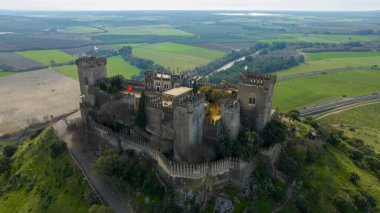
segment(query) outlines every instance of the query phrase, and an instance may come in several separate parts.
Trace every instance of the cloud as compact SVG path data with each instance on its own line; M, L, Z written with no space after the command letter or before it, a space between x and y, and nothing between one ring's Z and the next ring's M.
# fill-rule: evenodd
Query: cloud
M0 9L40 10L331 10L380 10L380 0L14 0L10 1L6 0L0 0Z

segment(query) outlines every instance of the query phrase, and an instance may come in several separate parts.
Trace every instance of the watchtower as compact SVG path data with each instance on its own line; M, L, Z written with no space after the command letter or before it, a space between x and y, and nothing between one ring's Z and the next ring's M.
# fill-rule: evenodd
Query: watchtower
M83 101L89 104L94 105L94 99L93 95L90 94L89 91L90 86L92 86L99 80L107 77L106 59L102 57L83 57L76 60L76 64L78 69L78 73L82 100Z
M246 128L257 131L262 131L271 118L272 102L273 92L274 86L276 82L277 76L273 75L265 74L257 72L243 72L240 77L240 81L238 85L238 94L237 96L240 103L240 120L242 124L242 128Z

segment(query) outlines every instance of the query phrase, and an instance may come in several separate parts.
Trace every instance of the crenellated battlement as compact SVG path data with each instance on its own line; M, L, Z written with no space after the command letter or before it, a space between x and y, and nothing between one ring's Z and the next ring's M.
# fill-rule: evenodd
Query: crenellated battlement
M173 104L174 106L185 107L185 108L190 106L191 107L197 107L205 103L205 96L202 94L196 94L194 95L186 96L178 98L173 101Z
M275 75L268 74L257 72L252 72L248 71L250 72L243 72L240 76L240 82L243 83L260 86L265 86L269 84L273 84L276 82L277 76Z
M85 56L87 57L82 57L77 59L76 61L76 65L81 68L91 68L95 67L104 66L107 64L107 59L102 57L98 57L90 56L91 57Z

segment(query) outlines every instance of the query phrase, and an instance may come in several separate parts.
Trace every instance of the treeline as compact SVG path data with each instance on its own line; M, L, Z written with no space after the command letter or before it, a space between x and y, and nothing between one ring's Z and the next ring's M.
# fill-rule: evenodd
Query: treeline
M133 65L137 67L142 70L151 69L153 69L159 71L166 71L168 70L164 67L160 65L156 64L151 60L147 59L144 59L133 56L133 51L132 47L128 46L126 46L119 49L119 55L121 55L125 60L129 62Z
M25 68L20 68L13 66L6 65L4 64L0 64L0 70L6 71L9 72L23 72L36 70L48 68L48 66L40 66Z
M380 51L380 43L375 41L371 42L359 42L337 43L314 43L302 42L294 44L296 45L298 49L303 49L303 52L308 53L329 52L338 52L342 51L359 52L363 52Z
M240 73L245 70L253 70L268 73L286 69L296 66L304 62L304 56L298 53L297 53L295 45L291 44L281 43L273 43L272 45L266 44L260 44L259 47L254 55L247 56L245 60L237 62L230 68L224 71L213 74L209 76L208 81L214 83L218 83L222 81L222 80L226 80L232 83L238 83Z

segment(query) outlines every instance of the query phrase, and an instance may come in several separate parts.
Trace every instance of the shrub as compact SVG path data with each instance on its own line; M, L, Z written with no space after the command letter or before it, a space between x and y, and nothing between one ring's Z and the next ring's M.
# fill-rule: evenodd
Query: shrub
M350 172L347 177L352 183L357 184L358 182L359 180L360 182L360 177L357 173L353 172Z
M327 144L328 143L332 145L335 146L339 145L341 141L339 137L333 134L330 134L330 135L327 140Z
M6 157L7 156L4 156L0 157L0 174L7 173L9 173L11 168L11 162L10 158Z
M336 195L334 196L333 201L336 208L338 210L341 212L356 212L356 210L355 206L351 201L351 200L346 193L342 191L338 191Z
M373 212L373 210L371 206L369 204L366 198L359 192L353 191L354 192L350 192L350 196L354 203L356 207L357 207L360 212Z
M19 148L15 145L8 145L4 147L3 151L3 155L9 158L11 158L17 150Z
M299 165L292 157L285 157L283 160L279 161L277 166L279 170L286 174L287 175L291 177L293 177L297 175L299 171L300 166Z
M307 202L305 198L302 194L298 196L295 201L296 206L298 210L302 213L307 213L308 211L308 209Z
M53 159L57 157L64 152L65 152L66 148L66 144L64 142L60 141L57 141L53 142L50 146L50 150L51 158L53 158Z
M264 141L263 145L266 147L269 147L275 144L284 142L285 141L288 130L287 131L287 126L277 119L275 119L273 120L267 124L262 133L262 138L263 136Z
M350 155L349 156L352 160L356 161L360 161L362 160L364 155L363 154L363 153L355 149L356 150L351 151Z

